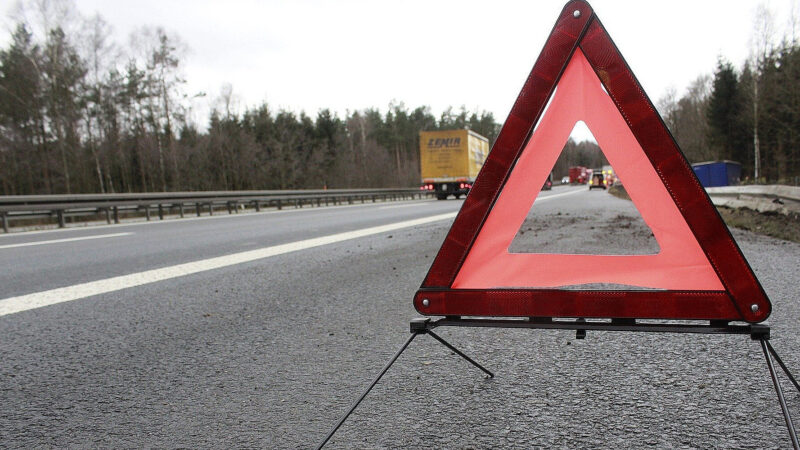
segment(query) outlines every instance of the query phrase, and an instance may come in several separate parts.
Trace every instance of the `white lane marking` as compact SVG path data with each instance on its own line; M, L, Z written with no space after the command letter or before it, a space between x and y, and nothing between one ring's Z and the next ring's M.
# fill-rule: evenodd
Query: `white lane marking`
M586 190L582 189L577 189L568 192L555 194L541 197L537 197L534 203L563 196L572 195L580 192L584 192Z
M433 203L433 201L427 200L426 201L422 201L409 204L395 205L385 206L381 206L377 209L381 210L388 209L401 208L418 206L423 205L427 203Z
M0 316L6 315L128 288L243 263L306 249L430 223L454 218L457 214L453 212L352 231L243 252L126 275L39 292L0 300Z
M41 245L77 241L98 239L132 235L132 232L125 232L121 233L117 233L101 235L86 236L80 237L59 239L12 244L0 245L0 249L4 249L21 247Z

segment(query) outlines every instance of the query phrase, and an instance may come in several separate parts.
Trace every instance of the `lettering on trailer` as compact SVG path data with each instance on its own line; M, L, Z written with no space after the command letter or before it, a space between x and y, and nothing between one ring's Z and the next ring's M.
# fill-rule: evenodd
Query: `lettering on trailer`
M453 138L430 138L428 142L428 147L436 148L447 147L447 148L452 147L459 147L461 143L461 139L458 137Z
M761 322L770 315L771 303L696 176L652 104L590 6L585 1L575 0L565 6L472 188L414 299L414 306L421 314L452 316L622 318ZM614 255L530 254L510 253L508 249L577 121L587 123L617 174L625 181L626 190L659 244L660 252L654 255ZM606 283L650 289L576 290L566 286Z

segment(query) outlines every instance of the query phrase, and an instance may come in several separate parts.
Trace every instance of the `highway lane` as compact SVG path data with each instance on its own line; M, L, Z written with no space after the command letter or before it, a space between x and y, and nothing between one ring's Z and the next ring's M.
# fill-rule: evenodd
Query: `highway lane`
M96 231L89 228L62 230L57 237L86 237L109 234L109 230L130 234L113 238L59 243L30 247L0 248L0 265L8 268L0 277L0 298L4 298L74 284L209 258L331 234L456 211L460 202L421 201L412 209L400 204L372 204L325 208L312 208L183 220L176 220L117 226ZM54 233L27 236L14 234L0 240L0 246L52 240Z
M10 447L53 446L146 446L308 448L315 444L405 339L409 319L416 316L410 302L450 224L444 221L322 246L0 317L0 441ZM745 337L636 336L591 332L585 341L574 341L574 333L495 330L443 330L442 335L499 374L490 382L430 339L418 339L330 444L332 448L438 448L623 447L782 447L789 442L759 348ZM245 250L365 227L420 217L456 210L462 202L450 201L382 209L385 205L288 212L279 227L277 215L120 227L41 234L36 239L133 231L133 236L51 244L64 249L48 264L47 245L6 249L18 256L2 260L3 268L36 263L33 254L43 258L43 278L60 277L58 284L43 280L28 292ZM798 324L800 311L795 300L800 246L737 231L736 236L774 302L773 343L789 365L800 371ZM534 238L527 245L563 240L563 235L588 234L579 248L604 236L606 245L633 246L628 233L610 237L597 211L611 218L633 214L630 204L600 191L583 190L539 204L533 209L544 216L519 238ZM121 252L119 267L90 266L100 273L69 272L71 263L89 266L92 258L72 260L85 250L112 266L117 259L108 253ZM798 412L800 398L787 389L791 409ZM574 211L560 198L585 205ZM14 277L2 278L3 293ZM0 244L26 241L19 236Z
M355 205L338 207L301 209L124 225L93 230L89 228L60 230L59 234L49 233L5 235L6 239L0 239L0 266L8 267L0 276L0 299L164 267L344 232L455 212L461 205L461 201L446 202L427 200L423 201ZM542 198L560 194L556 191L542 193Z

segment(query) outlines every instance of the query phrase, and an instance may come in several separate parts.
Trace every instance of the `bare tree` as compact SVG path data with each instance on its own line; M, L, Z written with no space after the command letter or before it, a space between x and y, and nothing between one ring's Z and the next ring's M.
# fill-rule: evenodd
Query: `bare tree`
M115 46L110 43L111 27L102 17L96 15L85 20L82 52L87 63L88 70L85 89L87 96L84 106L85 110L85 124L87 137L86 144L93 158L95 171L98 181L100 192L106 192L104 172L100 154L98 142L104 141L103 130L100 121L102 117L101 108L106 94L103 89L102 84L107 69L111 64Z
M761 162L760 145L758 129L759 117L759 87L761 75L763 72L763 66L769 55L772 49L774 37L774 23L772 11L762 2L756 8L754 18L754 27L750 42L751 52L749 59L754 75L754 79L752 84L753 124L754 168L754 180L758 183L761 175Z
M25 24L32 33L40 39L38 43L42 45L53 29L61 29L68 36L74 36L78 34L82 25L80 15L73 0L31 0L27 1L17 0L10 12L10 17L17 23Z
M185 82L180 73L180 62L187 48L177 36L168 34L163 28L142 27L131 36L131 44L136 53L138 61L144 62L146 73L146 87L148 91L145 104L147 121L154 136L158 158L160 187L164 191L168 190L165 154L169 154L172 172L171 179L173 187L180 187L179 173L173 142L175 115L174 103L176 98L181 98L180 88Z

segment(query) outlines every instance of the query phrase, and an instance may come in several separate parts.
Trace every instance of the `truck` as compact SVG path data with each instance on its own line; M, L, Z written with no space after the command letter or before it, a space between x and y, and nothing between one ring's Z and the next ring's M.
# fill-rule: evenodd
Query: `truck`
M489 144L488 139L468 129L458 130L426 131L420 132L420 157L421 189L434 192L438 200L446 200L451 194L457 199L468 194L489 153Z
M586 184L590 176L587 168L583 166L573 166L568 168L569 182L571 184Z

